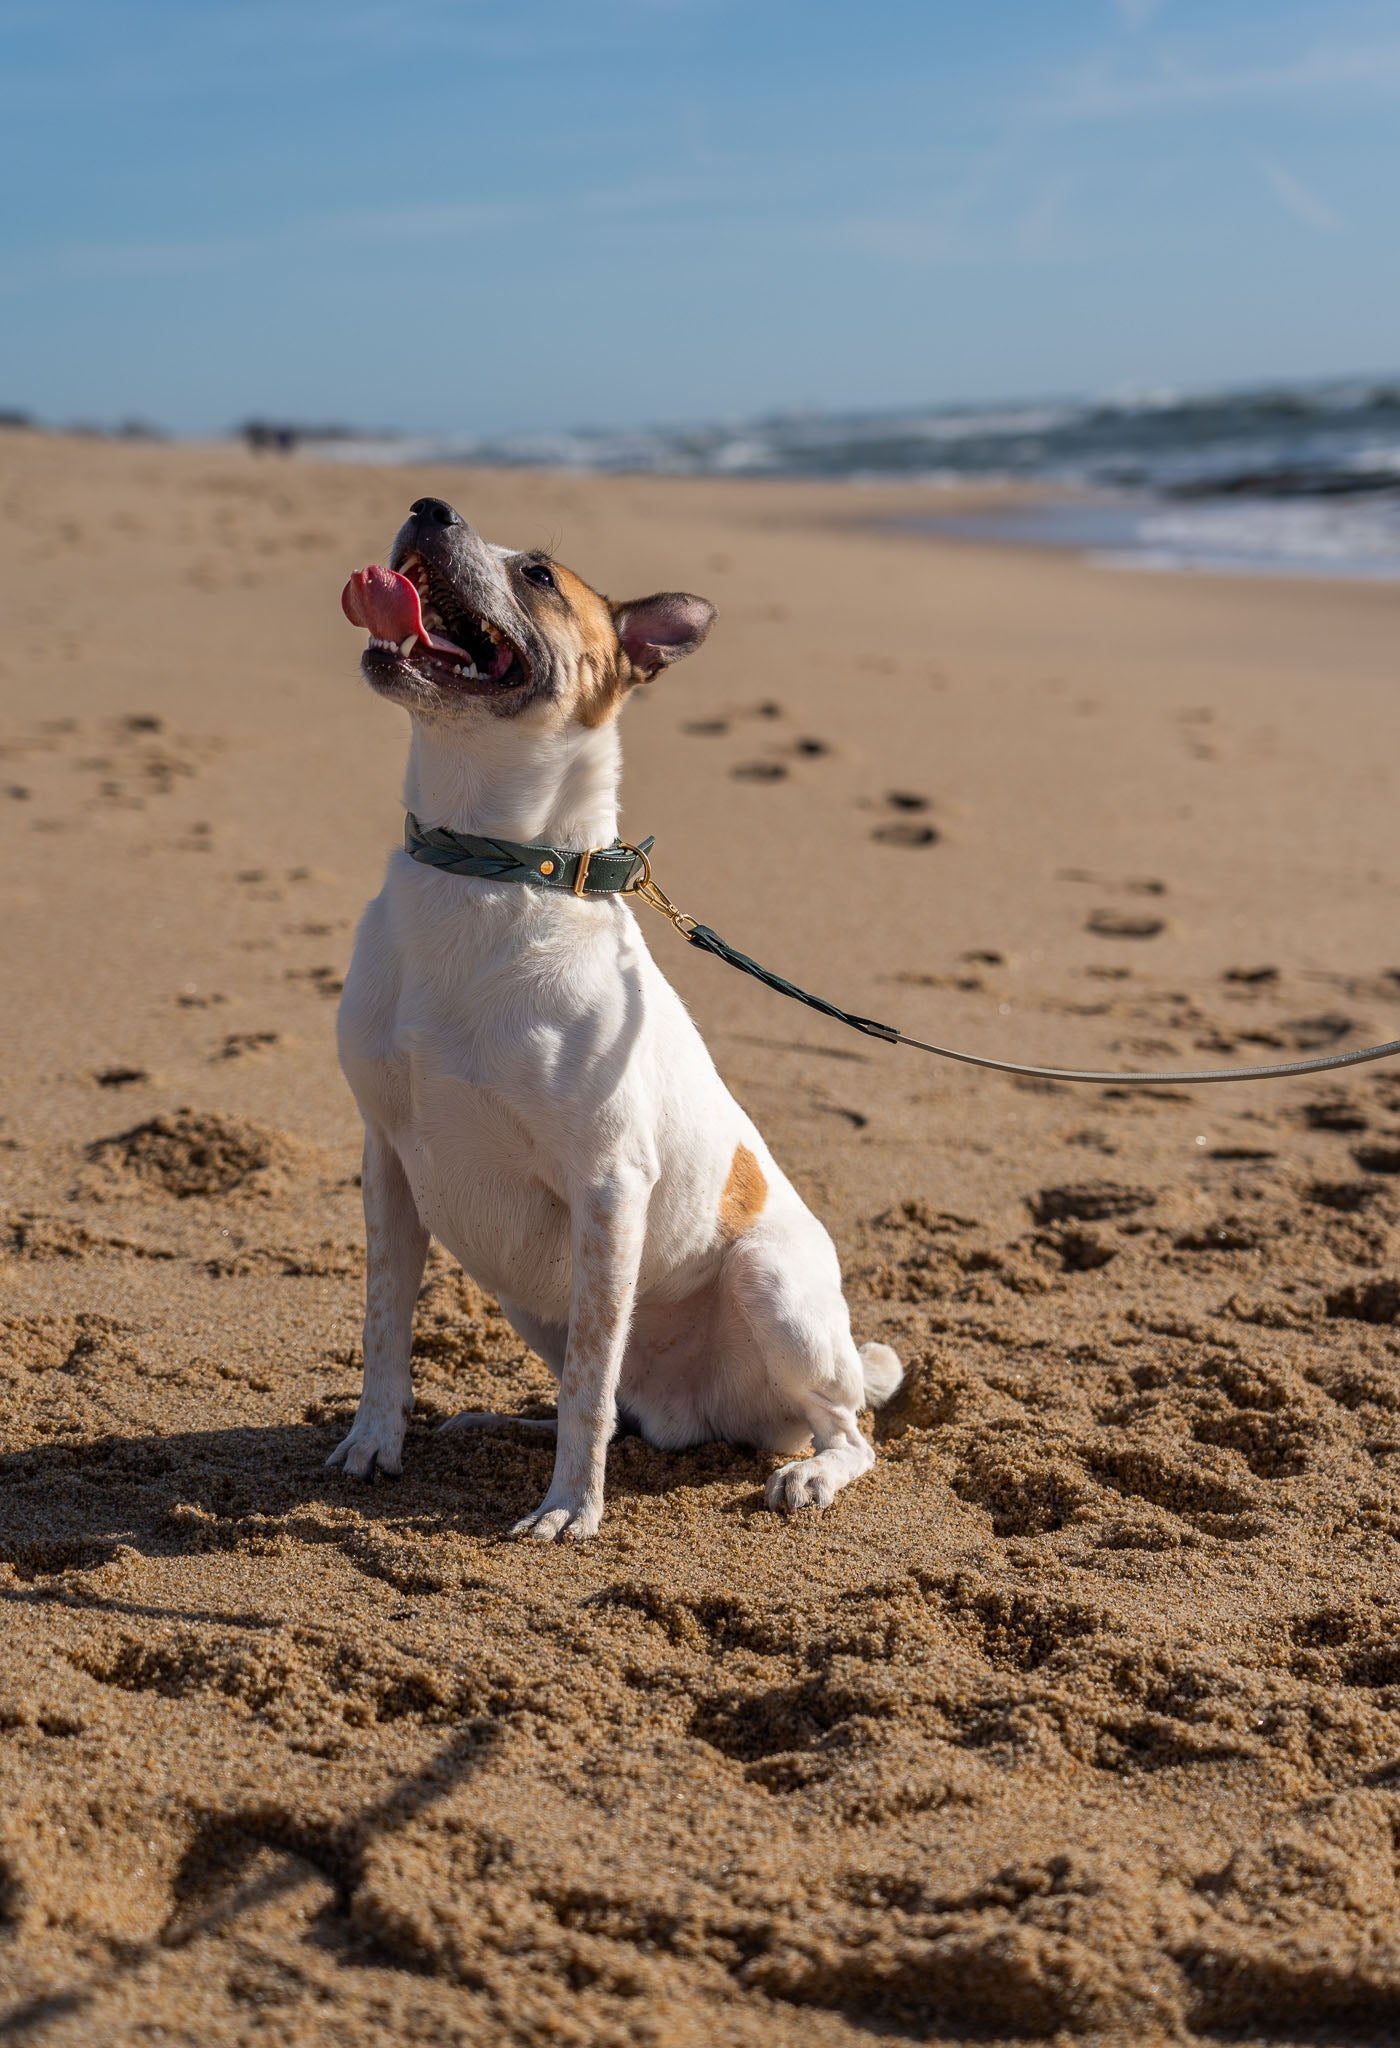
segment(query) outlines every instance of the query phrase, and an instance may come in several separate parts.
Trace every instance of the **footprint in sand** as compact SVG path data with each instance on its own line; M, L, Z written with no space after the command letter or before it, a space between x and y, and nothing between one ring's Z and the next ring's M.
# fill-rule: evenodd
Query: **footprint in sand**
M681 729L687 736L706 737L719 737L727 735L736 719L755 717L768 720L779 720L785 715L783 706L775 700L766 700L754 705L740 708L728 714L692 720L683 724ZM800 742L796 750L800 752L827 752L825 742Z
M1155 1205L1157 1195L1148 1189L1103 1179L1044 1188L1026 1198L1034 1220L1041 1225L1066 1221L1098 1222L1130 1216Z
M1159 935L1166 927L1166 921L1163 917L1125 912L1113 909L1094 910L1086 920L1086 930L1097 936L1113 938L1146 940Z
M282 898L282 890L266 870L258 868L239 871L234 879L248 891L249 899L255 901L280 902Z
M1334 1047L1359 1028L1355 1020L1340 1012L1327 1012L1322 1014L1285 1021L1278 1026L1278 1031L1285 1045L1290 1049L1304 1053L1320 1052Z
M231 1033L226 1036L218 1053L212 1056L217 1059L232 1059L245 1057L263 1052L280 1042L280 1033L265 1030Z
M151 1078L147 1070L129 1066L116 1065L94 1072L93 1079L99 1087L114 1089L146 1082Z
M874 827L871 836L877 843L908 848L926 847L939 843L941 835L936 827L926 822L916 822L915 815L931 809L931 800L920 793L896 790L887 792L883 800L884 807L903 815Z
M909 848L924 847L937 844L940 836L936 828L930 825L900 821L879 826L870 834L873 839L883 844Z
M285 978L292 981L306 981L318 993L324 996L334 998L339 996L343 990L344 980L337 970L329 966L323 965L306 969L287 970Z
M1302 1111L1303 1120L1309 1128L1340 1135L1364 1133L1369 1127L1369 1119L1354 1103L1345 1097L1338 1096L1324 1099L1305 1105Z
M1345 1214L1361 1213L1374 1202L1381 1191L1378 1183L1349 1181L1344 1182L1314 1181L1304 1190L1304 1198L1308 1203Z
M777 761L754 761L736 764L729 773L736 779L758 782L773 782L786 778L789 772L785 764Z
M1352 1155L1358 1165L1365 1172L1382 1175L1400 1175L1400 1143L1372 1143L1355 1147Z
M1351 1284L1329 1295L1326 1300L1326 1312L1329 1318L1348 1319L1380 1326L1400 1324L1400 1285L1393 1278Z

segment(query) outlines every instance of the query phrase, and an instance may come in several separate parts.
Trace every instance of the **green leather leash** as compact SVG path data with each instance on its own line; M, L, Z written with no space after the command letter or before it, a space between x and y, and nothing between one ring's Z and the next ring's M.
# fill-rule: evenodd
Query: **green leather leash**
M1015 1076L1088 1084L1128 1086L1197 1085L1287 1078L1338 1070L1400 1055L1400 1039L1350 1052L1286 1063L1184 1072L1133 1072L1058 1068L1004 1061L918 1040L889 1025L855 1014L799 988L730 946L716 931L681 912L652 879L649 857L652 838L635 847L619 840L609 847L581 852L452 832L446 828L424 828L410 812L405 824L405 849L414 860L443 871L486 879L515 881L579 896L634 895L661 912L685 940L783 995L864 1034L961 1063Z

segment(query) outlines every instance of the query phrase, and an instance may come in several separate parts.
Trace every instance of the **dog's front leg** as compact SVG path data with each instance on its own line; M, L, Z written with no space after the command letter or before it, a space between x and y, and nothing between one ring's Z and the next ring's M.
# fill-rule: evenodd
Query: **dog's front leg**
M400 1159L386 1138L367 1125L363 1156L362 1186L367 1252L366 1315L364 1325L364 1375L361 1399L352 1429L325 1462L363 1479L376 1471L395 1475L402 1469L402 1444L413 1399L410 1364L413 1311L424 1268L430 1234L422 1226Z
M589 1189L574 1202L572 1216L572 1279L568 1336L560 1384L555 1465L549 1491L539 1508L516 1523L510 1534L546 1541L587 1538L597 1531L602 1513L606 1449L615 1429L617 1389L630 1325L645 1232L650 1179L642 1174L617 1174Z

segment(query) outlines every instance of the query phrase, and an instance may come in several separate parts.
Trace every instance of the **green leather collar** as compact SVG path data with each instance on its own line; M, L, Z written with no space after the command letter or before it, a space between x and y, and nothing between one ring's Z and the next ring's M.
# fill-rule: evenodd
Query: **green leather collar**
M414 860L449 873L486 879L514 881L588 897L631 892L648 871L645 854L654 841L645 839L638 849L617 842L606 848L577 851L454 832L444 827L424 827L411 812L405 818L404 849Z

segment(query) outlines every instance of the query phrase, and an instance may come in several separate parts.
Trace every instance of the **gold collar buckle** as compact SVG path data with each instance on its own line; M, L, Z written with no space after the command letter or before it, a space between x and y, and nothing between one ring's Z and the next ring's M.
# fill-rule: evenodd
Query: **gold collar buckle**
M659 910L682 936L688 937L697 927L698 921L681 911L652 879L651 865L647 854L634 845L618 840L621 849L632 854L642 863L642 876L632 883L625 893L638 895L653 908Z

